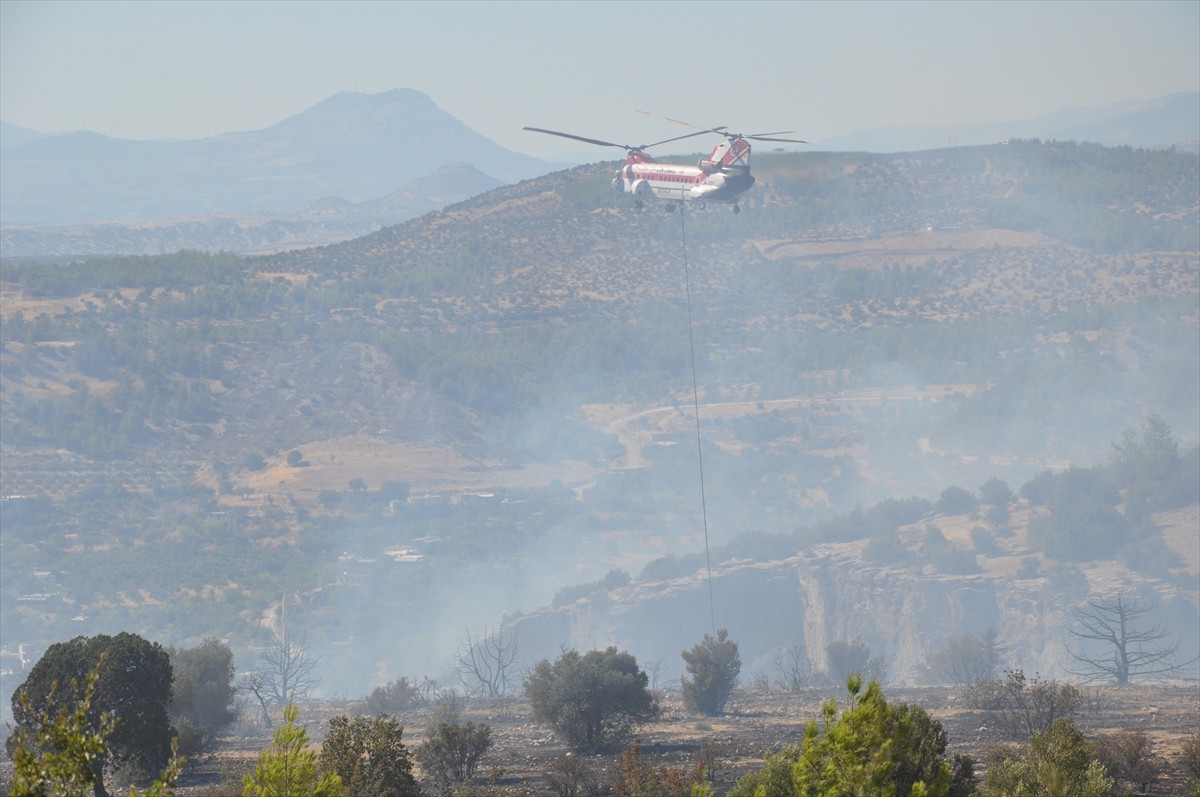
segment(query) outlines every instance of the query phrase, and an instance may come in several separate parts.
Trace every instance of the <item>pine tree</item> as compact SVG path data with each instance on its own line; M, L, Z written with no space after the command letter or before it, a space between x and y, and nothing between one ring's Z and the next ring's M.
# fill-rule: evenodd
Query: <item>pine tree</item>
M284 724L275 730L272 743L261 752L253 774L244 777L243 797L344 797L345 793L341 779L335 772L318 777L317 755L309 747L309 738L305 727L296 725L298 710L293 703L284 709Z

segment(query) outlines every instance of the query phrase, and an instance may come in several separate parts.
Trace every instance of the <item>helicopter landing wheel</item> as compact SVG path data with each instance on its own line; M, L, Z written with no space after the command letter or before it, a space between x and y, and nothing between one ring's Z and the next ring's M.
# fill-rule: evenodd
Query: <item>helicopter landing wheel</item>
M736 214L740 213L740 205L735 204L732 208L732 213Z
M704 202L700 202L699 205L699 209L703 211L706 207L706 203Z

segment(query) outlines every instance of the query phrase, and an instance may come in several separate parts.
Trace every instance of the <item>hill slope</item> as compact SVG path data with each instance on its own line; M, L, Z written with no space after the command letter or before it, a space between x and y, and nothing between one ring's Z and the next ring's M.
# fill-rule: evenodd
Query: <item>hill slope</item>
M557 589L701 546L689 335L695 342L709 529L715 545L752 531L779 535L902 495L932 500L950 485L973 489L995 475L1017 487L1045 469L1105 461L1112 441L1153 413L1165 418L1186 448L1199 439L1200 347L1196 316L1200 161L1181 153L1015 142L1009 145L882 156L833 154L757 156L758 183L737 217L724 210L634 213L609 187L608 165L583 167L508 186L351 242L262 258L198 255L5 265L0 454L5 518L3 638L37 644L82 632L136 627L169 643L211 634L234 639L243 652L264 632L260 619L285 592L300 597L306 633L327 656L329 689L361 691L365 680L444 667L462 632L550 602ZM1167 583L1189 571L1169 562L1129 568ZM408 636L424 640L419 650L390 643Z

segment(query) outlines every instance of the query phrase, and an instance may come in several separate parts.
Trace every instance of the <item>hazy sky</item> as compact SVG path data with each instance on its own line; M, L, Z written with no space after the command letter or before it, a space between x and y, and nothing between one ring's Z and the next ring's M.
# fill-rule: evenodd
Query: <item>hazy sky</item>
M486 2L71 2L0 0L0 119L49 133L87 129L122 138L192 138L269 126L339 91L377 92L399 87L417 88L469 127L511 149L540 156L581 150L571 142L521 131L528 124L631 144L675 134L680 128L632 113L639 107L706 126L725 125L748 133L789 129L813 142L871 127L1022 120L1073 106L1095 106L1200 89L1200 1L1153 2Z

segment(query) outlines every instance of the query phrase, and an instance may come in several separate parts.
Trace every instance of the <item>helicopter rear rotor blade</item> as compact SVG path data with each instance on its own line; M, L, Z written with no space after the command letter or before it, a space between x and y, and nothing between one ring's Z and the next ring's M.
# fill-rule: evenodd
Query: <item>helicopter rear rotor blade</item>
M634 148L626 145L595 139L580 136L573 134L534 127L525 126L524 130L552 135L596 145L620 148L629 150Z

